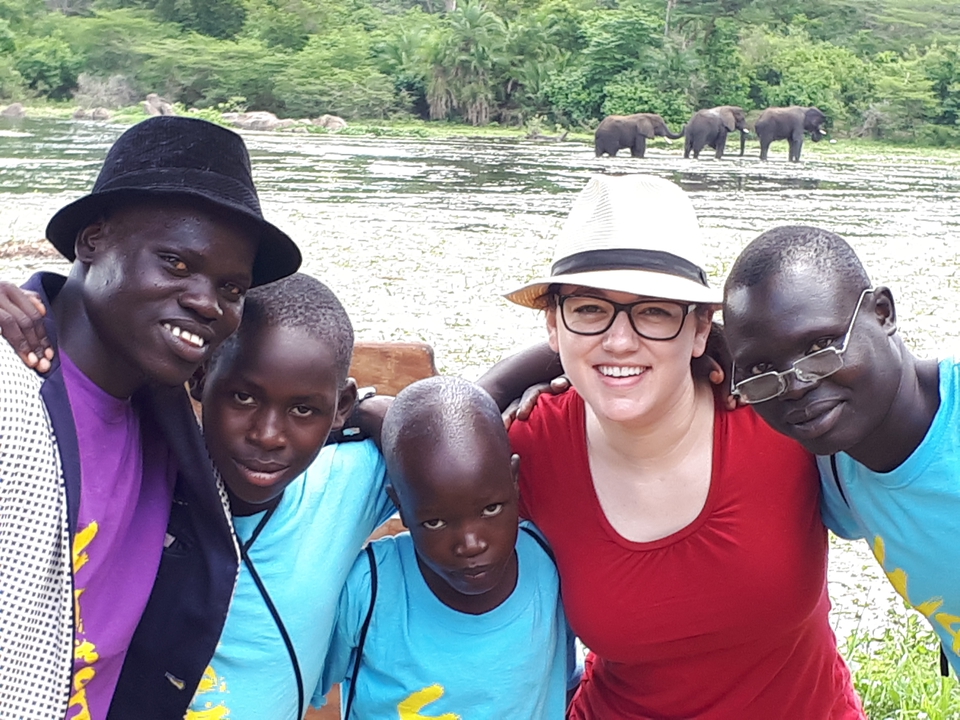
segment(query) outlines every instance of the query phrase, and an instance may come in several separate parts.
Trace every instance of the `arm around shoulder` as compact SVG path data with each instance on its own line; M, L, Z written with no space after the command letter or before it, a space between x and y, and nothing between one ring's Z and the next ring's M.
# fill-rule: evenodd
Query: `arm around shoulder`
M548 382L564 372L558 354L551 349L547 343L543 342L504 359L497 363L476 382L493 397L502 413L513 400L520 398L526 389L539 383Z

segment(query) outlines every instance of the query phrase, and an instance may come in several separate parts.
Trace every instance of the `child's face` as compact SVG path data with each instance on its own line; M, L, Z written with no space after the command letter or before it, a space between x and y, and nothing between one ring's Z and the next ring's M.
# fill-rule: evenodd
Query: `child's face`
M404 491L400 498L392 493L413 539L422 573L430 588L443 603L462 612L479 613L497 607L515 588L517 563L515 553L518 525L518 496L513 462L504 442L486 436L479 429L473 439L473 452L452 448L446 443L420 449L407 449L399 470L403 475Z
M895 330L892 299L885 288L865 294L842 356L843 366L833 374L814 381L800 381L794 373L785 374L786 388L782 395L753 406L772 428L802 443L810 452L826 455L855 448L881 423L896 394L900 379L900 358L890 337ZM844 288L841 279L797 271L781 273L755 286L728 291L724 305L724 326L734 363L734 382L765 372L788 370L797 359L831 346L839 349L847 332L860 295L859 289Z
M287 485L305 470L316 457L333 427L342 423L352 408L356 388L351 380L341 389L332 349L320 340L301 329L267 326L241 336L235 349L217 362L205 379L202 393L204 432L208 448L232 496L235 514L251 514L264 509L283 492Z

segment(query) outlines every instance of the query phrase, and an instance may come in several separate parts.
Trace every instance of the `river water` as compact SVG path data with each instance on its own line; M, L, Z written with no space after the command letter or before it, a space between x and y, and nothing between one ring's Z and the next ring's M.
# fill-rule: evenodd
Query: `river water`
M547 270L552 253L552 239L575 194L594 172L647 172L672 179L688 190L706 231L711 281L720 284L739 250L761 231L780 224L816 224L842 234L855 247L875 282L890 286L897 300L901 331L910 347L929 357L951 351L960 335L956 311L960 304L960 243L956 241L960 202L960 156L932 158L902 154L870 157L843 153L842 144L823 156L805 150L804 163L786 163L786 148L775 145L769 163L760 163L756 144L745 158L683 160L680 144L648 151L646 159L596 159L587 144L483 139L430 140L247 133L246 137L266 217L291 234L304 250L304 271L320 277L337 292L353 318L359 339L422 339L434 346L440 371L475 378L498 358L544 337L541 316L503 301L499 294ZM124 128L85 121L26 120L0 127L0 277L18 282L40 268L66 268L42 242L44 226L55 210L90 189L105 152ZM830 578L835 626L841 638L857 627L878 628L904 610L864 545L834 542Z

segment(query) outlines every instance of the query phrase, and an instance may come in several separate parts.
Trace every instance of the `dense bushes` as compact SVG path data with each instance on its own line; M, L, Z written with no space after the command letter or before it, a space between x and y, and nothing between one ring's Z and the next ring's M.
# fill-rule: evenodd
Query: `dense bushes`
M189 106L214 107L242 96L249 107L294 117L329 113L358 118L381 118L407 113L474 123L522 123L534 116L573 127L592 127L605 113L658 112L677 127L697 108L734 103L752 111L770 105L816 105L826 112L835 131L870 137L953 144L960 141L960 21L948 11L949 0L927 0L920 6L908 0L803 0L670 0L634 0L371 0L72 0L68 4L37 0L0 0L0 97L66 99L79 92L78 102L117 103L153 91Z

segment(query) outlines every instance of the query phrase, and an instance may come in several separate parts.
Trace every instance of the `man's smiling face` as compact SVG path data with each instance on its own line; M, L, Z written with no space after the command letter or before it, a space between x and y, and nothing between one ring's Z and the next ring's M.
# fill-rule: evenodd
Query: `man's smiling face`
M803 382L793 373L785 374L786 388L779 396L753 406L772 428L802 443L810 451L821 455L850 450L868 438L890 409L900 383L900 364L896 346L890 337L895 330L892 299L885 288L866 293L855 321L850 325L862 287L845 285L839 278L805 268L780 272L755 285L729 288L724 301L724 327L735 366L734 383L765 372L788 370L796 360L828 347L841 348L847 329L851 328L842 368L825 378Z
M95 378L101 386L119 396L129 394L146 381L172 386L185 382L218 345L238 328L245 295L250 283L257 242L239 221L200 203L174 200L163 202L136 203L118 209L80 232L77 245L78 259L86 267L83 287L84 307L95 330L99 356L105 359L103 378Z

